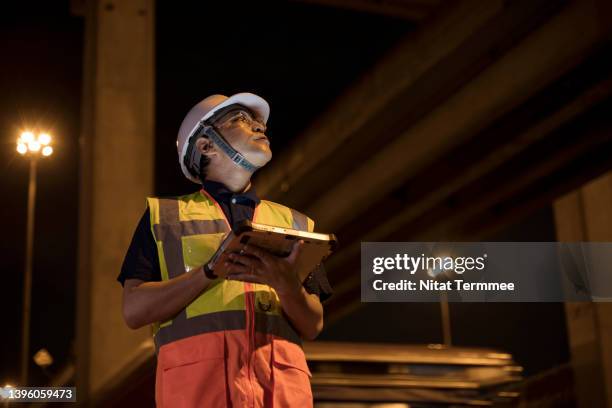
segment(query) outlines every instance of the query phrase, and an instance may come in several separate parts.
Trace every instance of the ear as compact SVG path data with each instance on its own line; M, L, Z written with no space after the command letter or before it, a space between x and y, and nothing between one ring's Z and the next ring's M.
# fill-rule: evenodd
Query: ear
M196 141L196 147L201 153L201 154L209 156L212 154L216 154L216 150L212 141L206 138L201 138Z

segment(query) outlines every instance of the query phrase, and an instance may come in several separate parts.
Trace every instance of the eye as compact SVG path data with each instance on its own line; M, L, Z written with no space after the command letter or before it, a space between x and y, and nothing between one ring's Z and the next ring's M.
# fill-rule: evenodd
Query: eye
M253 121L253 117L248 113L245 112L241 112L241 117L243 121L247 122L251 122Z
M231 123L235 123L241 121L239 122L244 122L248 121L248 119L244 113L240 112L239 112L232 116L232 118L230 120Z

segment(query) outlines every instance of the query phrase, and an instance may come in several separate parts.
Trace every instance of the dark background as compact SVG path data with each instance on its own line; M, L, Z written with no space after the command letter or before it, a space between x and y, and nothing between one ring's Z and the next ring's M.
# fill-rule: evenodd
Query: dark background
M52 372L67 362L71 355L75 329L75 311L78 184L78 143L80 112L83 41L83 19L70 15L68 2L39 2L13 2L4 4L0 17L0 128L1 132L0 163L2 170L1 194L2 198L0 250L2 282L0 304L4 322L0 350L0 385L18 382L20 368L22 299L25 249L28 173L28 161L16 152L16 139L23 129L31 128L49 131L53 138L54 154L39 162L32 293L31 355L44 346L57 361L48 369ZM31 383L44 383L48 377L32 364Z
M300 133L304 130L401 38L415 29L413 24L404 20L301 3L272 1L268 2L181 2L158 2L156 12L156 98L155 195L176 194L192 191L196 186L183 178L176 160L175 139L179 124L190 107L209 94L248 91L263 95L272 106L268 133L276 156ZM50 376L74 358L78 176L78 163L84 18L72 15L68 1L15 3L0 14L0 110L2 185L2 223L1 252L3 281L0 309L4 315L0 356L0 384L17 381L21 340L21 313L28 170L27 161L15 152L15 140L22 128L32 127L50 131L54 138L54 154L39 164L34 257L31 354L45 346L56 360L47 373L32 365L30 384L44 384ZM530 374L568 360L563 304L498 304L492 305L452 304L454 342L459 345L498 347L511 352ZM429 343L441 341L439 304L371 304L327 327L319 338L329 340ZM542 208L490 240L555 240L554 227L550 207Z

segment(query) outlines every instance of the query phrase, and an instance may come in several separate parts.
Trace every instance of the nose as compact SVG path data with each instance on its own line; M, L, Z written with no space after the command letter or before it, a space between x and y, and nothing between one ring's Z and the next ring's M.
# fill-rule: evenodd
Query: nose
M266 127L264 124L257 121L253 121L252 128L253 131L256 132L263 133L266 131Z

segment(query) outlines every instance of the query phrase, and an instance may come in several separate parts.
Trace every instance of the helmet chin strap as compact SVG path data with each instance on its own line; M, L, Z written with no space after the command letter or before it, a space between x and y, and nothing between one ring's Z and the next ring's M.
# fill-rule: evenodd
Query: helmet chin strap
M202 127L201 134L207 136L212 141L229 157L231 161L249 172L253 172L260 167L251 163L239 152L233 148L230 144L213 125L206 123L201 123Z

